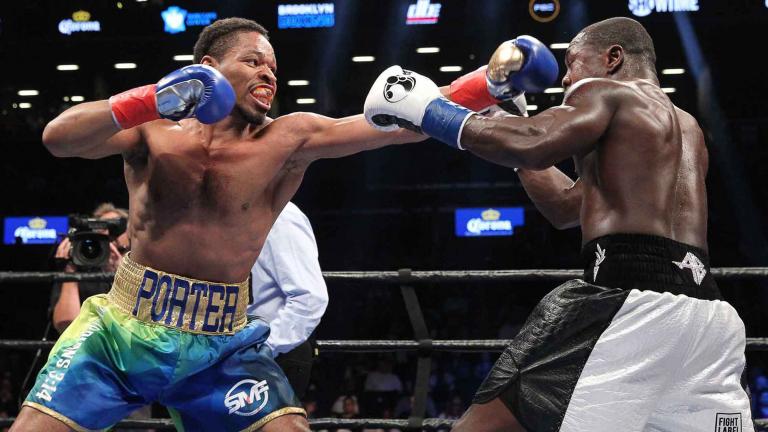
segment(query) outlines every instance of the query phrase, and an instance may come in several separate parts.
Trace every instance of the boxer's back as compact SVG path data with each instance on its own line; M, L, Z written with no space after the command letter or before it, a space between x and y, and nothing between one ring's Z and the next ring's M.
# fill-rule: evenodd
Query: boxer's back
M299 185L302 173L286 169L286 164L301 142L299 136L288 132L284 124L292 121L276 120L247 138L225 141L215 136L205 136L199 122L186 120L178 123L159 121L145 127L143 148L125 157L125 174L130 197L132 256L136 261L170 272L204 280L235 282L246 278L277 215Z
M705 179L707 168L707 153L698 124L690 115L676 108L657 85L645 80L609 83L619 95L620 104L596 149L583 157L577 159L584 188L581 212L581 222L584 243L603 235L626 232L658 235L706 249L706 202Z

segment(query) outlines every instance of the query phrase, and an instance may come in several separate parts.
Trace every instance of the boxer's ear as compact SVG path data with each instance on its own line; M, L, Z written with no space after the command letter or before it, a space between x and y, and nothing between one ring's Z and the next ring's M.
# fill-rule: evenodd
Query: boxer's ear
M209 55L204 55L206 56L203 56L200 62L200 64L207 65L216 68L218 67L218 63L215 58L214 58Z
M611 75L616 73L622 65L624 61L624 52L623 48L619 45L613 45L609 47L606 53L608 74Z

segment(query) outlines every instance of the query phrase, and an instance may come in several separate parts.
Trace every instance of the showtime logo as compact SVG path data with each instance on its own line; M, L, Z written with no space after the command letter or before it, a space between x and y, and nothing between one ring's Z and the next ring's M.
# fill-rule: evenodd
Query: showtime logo
M629 10L636 16L640 17L644 17L649 15L655 11L660 13L665 12L684 12L682 11L692 12L699 11L699 7L698 0L629 0L628 5Z
M440 12L442 4L438 3L431 4L429 0L418 0L416 4L409 5L407 15L406 24L410 25L419 24L434 24L438 22Z

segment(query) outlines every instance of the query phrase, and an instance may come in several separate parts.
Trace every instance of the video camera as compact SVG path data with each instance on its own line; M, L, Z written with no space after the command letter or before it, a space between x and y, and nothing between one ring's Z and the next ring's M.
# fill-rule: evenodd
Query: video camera
M71 243L71 259L73 264L81 269L97 270L107 263L110 253L109 243L123 233L127 227L127 218L101 219L78 215L69 215L69 231L67 235Z

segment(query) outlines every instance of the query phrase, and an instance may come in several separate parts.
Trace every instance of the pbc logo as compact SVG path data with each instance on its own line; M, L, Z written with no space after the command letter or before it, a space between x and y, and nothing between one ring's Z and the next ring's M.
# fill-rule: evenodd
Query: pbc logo
M224 403L229 410L229 415L234 414L244 416L249 416L254 415L261 411L266 405L268 401L268 392L269 388L266 380L258 381L246 379L237 383L229 390L225 396Z
M384 88L384 96L387 101L393 103L403 100L415 86L415 78L410 75L410 71L404 70L402 75L394 75L387 78Z
M716 413L716 427L715 432L742 432L742 422L741 413Z

